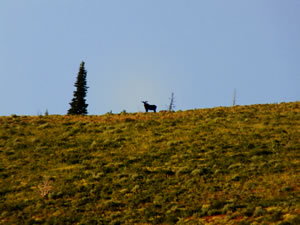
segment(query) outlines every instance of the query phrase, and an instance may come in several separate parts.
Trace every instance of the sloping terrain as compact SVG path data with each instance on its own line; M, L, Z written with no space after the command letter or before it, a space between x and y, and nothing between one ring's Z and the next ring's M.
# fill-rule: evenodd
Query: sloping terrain
M174 112L143 113L95 116L20 116L0 117L0 224L234 224L300 224L300 106L300 102L289 103L228 107Z

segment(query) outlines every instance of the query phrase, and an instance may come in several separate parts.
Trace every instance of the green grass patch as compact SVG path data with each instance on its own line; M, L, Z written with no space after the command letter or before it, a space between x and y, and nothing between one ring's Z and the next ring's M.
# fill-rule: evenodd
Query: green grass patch
M118 115L108 114L101 116L18 116L0 117L0 224L299 224L300 204L299 154L300 146L300 102L289 103L227 107L174 112L146 113L123 113Z

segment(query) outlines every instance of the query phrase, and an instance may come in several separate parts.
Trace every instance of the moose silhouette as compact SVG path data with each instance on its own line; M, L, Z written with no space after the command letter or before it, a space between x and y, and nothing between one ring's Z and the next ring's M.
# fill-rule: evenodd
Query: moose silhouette
M155 113L156 111L157 106L156 105L152 105L148 104L148 101L142 101L143 104L144 102L144 106L147 113L149 109L150 110L153 110Z

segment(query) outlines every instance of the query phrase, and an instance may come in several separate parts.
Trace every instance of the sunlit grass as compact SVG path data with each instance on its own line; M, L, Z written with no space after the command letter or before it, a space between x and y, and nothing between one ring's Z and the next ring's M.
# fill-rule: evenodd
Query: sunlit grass
M300 102L289 103L227 107L208 109L156 113L108 114L100 116L19 116L0 117L0 224L165 224L299 224L300 216L299 194Z

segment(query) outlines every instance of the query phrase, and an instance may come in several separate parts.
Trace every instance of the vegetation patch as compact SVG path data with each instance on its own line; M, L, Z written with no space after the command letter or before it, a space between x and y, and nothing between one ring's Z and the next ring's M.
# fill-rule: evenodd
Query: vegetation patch
M227 107L173 112L108 114L101 116L18 116L0 117L0 224L279 224L300 224L299 152L300 146L300 102L289 103Z

